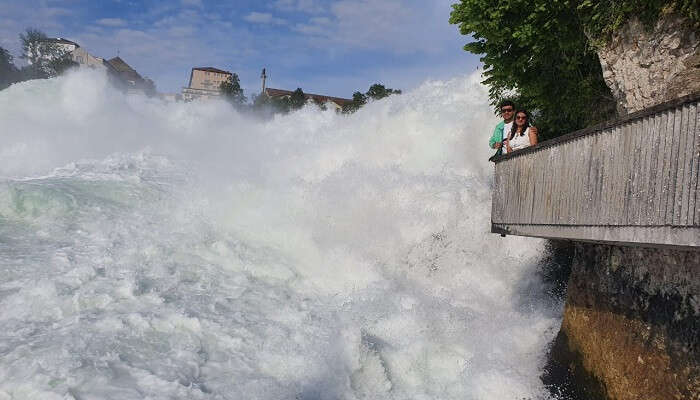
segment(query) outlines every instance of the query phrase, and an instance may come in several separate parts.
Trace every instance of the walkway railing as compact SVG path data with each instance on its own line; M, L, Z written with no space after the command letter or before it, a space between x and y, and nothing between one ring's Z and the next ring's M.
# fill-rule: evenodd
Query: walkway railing
M507 155L493 158L496 166L492 208L492 233L604 242L669 246L700 247L700 196L698 192L698 174L700 167L700 114L698 93L631 114L618 120L574 132Z

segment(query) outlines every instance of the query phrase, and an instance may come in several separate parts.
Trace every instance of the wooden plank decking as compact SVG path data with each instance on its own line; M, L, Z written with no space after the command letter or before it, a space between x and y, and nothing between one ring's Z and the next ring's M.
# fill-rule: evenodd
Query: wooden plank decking
M700 168L700 93L652 107L604 124L582 130L506 155L495 157L495 176L492 209L492 233L612 243L700 248L700 201L698 175Z

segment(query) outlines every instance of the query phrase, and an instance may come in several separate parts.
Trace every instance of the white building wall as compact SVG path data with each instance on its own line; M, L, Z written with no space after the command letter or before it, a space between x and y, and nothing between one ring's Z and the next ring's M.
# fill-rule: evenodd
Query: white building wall
M82 47L78 47L71 52L71 56L73 60L78 63L82 67L88 67L101 69L105 68L103 59L99 57L96 57L90 54Z

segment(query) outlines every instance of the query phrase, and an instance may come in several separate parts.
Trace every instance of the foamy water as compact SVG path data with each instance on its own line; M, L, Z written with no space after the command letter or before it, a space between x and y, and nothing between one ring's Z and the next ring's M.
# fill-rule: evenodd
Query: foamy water
M169 103L115 92L98 72L82 71L59 79L21 83L1 92L0 203L0 399L515 399L548 397L539 380L547 346L558 330L560 305L540 295L545 290L536 273L543 248L540 240L490 235L491 167L486 142L495 120L477 75L440 82L426 82L417 89L367 106L351 117L309 108L264 122L240 115L223 103Z

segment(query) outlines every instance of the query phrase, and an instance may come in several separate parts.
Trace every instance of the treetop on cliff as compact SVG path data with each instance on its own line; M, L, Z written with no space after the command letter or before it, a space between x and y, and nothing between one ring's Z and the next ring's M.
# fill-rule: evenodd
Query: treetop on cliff
M463 49L482 56L481 60L484 64L484 83L488 85L491 100L494 107L504 98L512 96L518 106L532 112L543 139L560 135L609 118L614 115L615 105L613 98L602 76L602 70L594 48L589 43L578 11L572 1L530 0L462 0L453 6L449 22L458 25L461 33L469 36L470 40Z
M626 23L635 16L648 28L652 28L663 14L675 13L688 19L696 31L700 26L700 2L696 0L647 0L643 1L635 0L624 0L620 1L606 0L583 0L581 1L572 1L571 4L575 6L580 16L586 33L595 44L602 45L608 41L613 33L617 31Z
M674 13L686 18L695 30L700 26L700 6L696 0L461 0L453 6L449 21L458 25L461 33L469 36L469 42L464 46L465 50L482 56L481 60L484 64L484 83L489 86L491 102L494 107L505 98L512 98L518 106L532 111L543 140L615 117L615 101L605 82L596 50L610 39L612 34L624 26L631 18L636 17L648 27L652 27L662 15Z
M696 0L461 0L451 6L450 23L458 25L461 33L469 36L470 41L464 46L464 50L480 55L484 66L484 83L488 85L490 97L494 107L505 98L512 98L518 106L532 111L543 140L615 117L615 101L605 82L596 50L610 39L612 34L624 26L631 18L636 17L648 27L653 27L662 15L674 13L686 18L695 30L700 26L700 6Z

